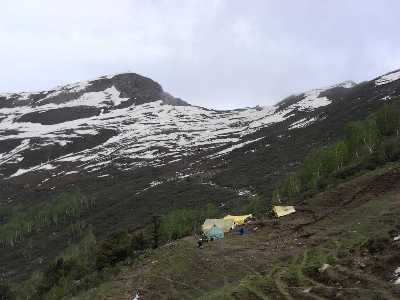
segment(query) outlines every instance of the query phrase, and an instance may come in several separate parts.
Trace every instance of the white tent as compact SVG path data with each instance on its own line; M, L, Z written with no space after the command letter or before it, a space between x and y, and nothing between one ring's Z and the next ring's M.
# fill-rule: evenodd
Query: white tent
M235 224L233 220L225 219L206 219L203 224L202 227L203 232L205 232L209 230L215 225L221 229L225 232L227 232L234 228L235 226Z

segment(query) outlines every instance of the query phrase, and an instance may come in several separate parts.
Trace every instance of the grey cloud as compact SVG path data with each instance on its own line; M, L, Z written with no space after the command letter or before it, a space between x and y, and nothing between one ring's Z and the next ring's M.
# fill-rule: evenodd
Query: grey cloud
M91 78L104 74L130 71L140 73L160 82L168 92L193 104L209 107L226 108L273 104L289 94L332 84L349 79L360 81L400 67L400 36L397 31L400 26L398 15L400 4L397 0L368 1L326 0L268 1L264 0L242 1L236 0L138 1L74 0L64 1L36 0L6 0L1 2L2 16L0 23L0 91L40 90L50 88L55 85Z

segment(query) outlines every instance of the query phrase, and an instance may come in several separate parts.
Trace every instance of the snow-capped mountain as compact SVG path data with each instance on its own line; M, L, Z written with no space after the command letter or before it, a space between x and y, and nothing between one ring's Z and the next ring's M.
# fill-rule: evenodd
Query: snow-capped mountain
M164 92L160 85L152 80L132 73L101 77L97 79L59 87L52 90L35 93L0 94L0 178L5 181L30 182L35 177L34 184L40 186L51 180L53 184L68 176L84 176L107 177L117 172L129 172L145 166L159 167L185 160L190 160L190 165L216 160L249 145L262 143L264 148L271 146L267 140L272 137L268 134L259 134L264 129L278 125L289 135L291 131L309 126L331 117L327 112L329 107L338 105L361 88L350 81L323 89L318 89L291 96L274 106L220 111L193 106ZM373 91L376 95L374 100L387 99L399 94L400 71L395 71L371 81L363 88Z

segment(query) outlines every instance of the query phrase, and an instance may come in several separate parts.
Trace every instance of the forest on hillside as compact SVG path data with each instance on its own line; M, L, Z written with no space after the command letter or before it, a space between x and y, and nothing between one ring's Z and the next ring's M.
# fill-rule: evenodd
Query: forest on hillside
M294 173L287 176L275 190L273 194L273 201L278 202L286 200L294 199L302 194L314 193L327 187L340 180L356 174L365 170L371 170L382 164L400 159L400 99L398 98L386 104L376 112L372 113L366 120L347 123L344 128L345 138L332 145L312 150L306 157L302 164Z

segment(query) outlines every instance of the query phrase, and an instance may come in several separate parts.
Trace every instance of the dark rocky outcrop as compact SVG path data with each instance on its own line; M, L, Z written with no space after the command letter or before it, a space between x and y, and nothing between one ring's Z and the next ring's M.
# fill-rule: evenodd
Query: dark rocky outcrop
M49 125L61 123L74 120L85 118L94 116L99 114L101 110L98 108L91 106L76 106L72 107L64 107L56 109L49 110L41 112L34 112L26 114L22 116L18 119L18 122L24 122L39 123L43 125Z

